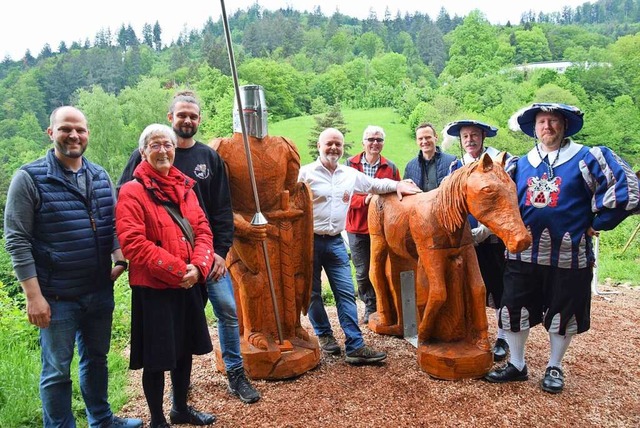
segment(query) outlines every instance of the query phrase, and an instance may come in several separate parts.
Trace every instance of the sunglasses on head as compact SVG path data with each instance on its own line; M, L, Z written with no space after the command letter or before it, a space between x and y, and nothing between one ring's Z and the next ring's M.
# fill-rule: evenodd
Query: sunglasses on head
M384 140L383 138L375 138L371 137L366 139L367 141L373 143L371 142L376 142L380 143L385 141Z

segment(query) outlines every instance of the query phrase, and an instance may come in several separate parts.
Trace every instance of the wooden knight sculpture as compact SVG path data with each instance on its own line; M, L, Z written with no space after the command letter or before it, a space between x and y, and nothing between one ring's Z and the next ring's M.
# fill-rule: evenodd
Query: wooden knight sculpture
M416 298L418 318L418 362L421 368L433 377L450 380L481 377L491 369L493 358L488 338L488 326L485 308L485 289L474 249L468 219L470 213L503 240L510 252L518 252L530 247L531 239L521 219L517 203L515 185L503 169L504 155L494 163L489 155L483 154L479 160L463 167L448 177L436 190L404 198L401 202L390 196L378 196L369 205L369 227L371 238L371 278L376 292L378 312L370 318L369 327L378 333L402 335L402 306L400 288L400 271L412 270L416 273ZM388 256L391 270L386 270Z
M300 160L296 145L287 138L267 135L267 110L262 87L256 85L240 86L244 118L248 136L260 211L267 221L267 225L257 226L250 223L257 209L237 108L234 108L234 133L232 137L212 140L209 145L219 153L225 162L229 176L235 227L234 243L227 257L227 263L235 289L241 336L241 349L247 373L254 379L283 379L297 376L317 366L321 357L317 340L310 337L300 324L300 315L308 310L312 280L313 216L310 195L306 184L297 182ZM217 358L217 369L224 370L221 358Z

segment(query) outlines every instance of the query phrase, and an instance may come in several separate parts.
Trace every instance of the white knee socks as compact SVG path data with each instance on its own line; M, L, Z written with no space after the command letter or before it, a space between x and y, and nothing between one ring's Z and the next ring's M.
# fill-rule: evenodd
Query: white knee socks
M506 340L505 332L502 328L498 327L497 328L497 338L500 339L504 339ZM499 322L499 317L500 309L496 309L496 318Z
M550 345L550 358L547 367L555 367L562 368L562 360L567 350L572 339L573 335L568 335L562 336L556 333L549 333Z
M513 365L519 370L521 370L526 366L524 355L525 348L525 344L529 335L529 329L525 329L518 332L506 331L504 332L506 337L507 342L509 346L510 353L510 357L509 362Z

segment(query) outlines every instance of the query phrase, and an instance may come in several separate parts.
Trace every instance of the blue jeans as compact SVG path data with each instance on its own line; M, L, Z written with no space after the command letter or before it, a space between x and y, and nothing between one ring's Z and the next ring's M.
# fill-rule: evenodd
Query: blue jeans
M323 267L328 278L336 303L339 321L345 335L345 351L350 353L364 346L362 334L357 321L357 308L349 258L341 234L333 237L314 235L314 251L313 282L308 316L317 336L333 334L329 320L321 297L321 272Z
M113 416L107 397L108 381L107 355L109 351L114 303L113 290L109 288L84 295L72 301L47 298L51 311L51 322L48 328L40 328L40 336L42 369L40 381L40 393L43 410L43 422L45 427L75 427L75 421L71 410L72 386L70 367L74 352L74 346L77 341L79 359L79 380L81 392L85 403L88 422L90 427L97 427L110 420Z
M233 287L229 272L217 281L211 279L206 282L208 295L210 301L215 315L218 321L218 333L222 357L227 372L243 366L243 359L240 350L239 328L236 305Z

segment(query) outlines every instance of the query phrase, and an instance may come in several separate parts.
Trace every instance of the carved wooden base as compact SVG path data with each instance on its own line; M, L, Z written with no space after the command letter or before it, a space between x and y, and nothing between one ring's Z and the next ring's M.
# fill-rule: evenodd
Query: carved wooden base
M419 345L417 352L418 365L431 376L435 378L447 380L458 380L468 378L479 378L483 376L491 369L493 361L493 356L491 351L483 351L476 346L466 341L458 341L456 342L439 342Z
M395 336L398 337L403 337L404 333L402 324L395 324L391 325L383 324L380 320L379 314L377 312L370 315L368 324L367 325L369 329L378 334Z
M291 338L285 341L284 346L280 346L275 342L270 341L267 350L260 349L249 344L242 336L240 342L245 371L251 379L258 379L277 380L297 377L314 368L320 363L320 349L316 338L312 337L308 342L298 338ZM216 367L218 371L225 373L225 368L219 344L215 347Z

